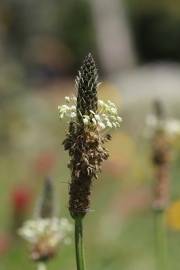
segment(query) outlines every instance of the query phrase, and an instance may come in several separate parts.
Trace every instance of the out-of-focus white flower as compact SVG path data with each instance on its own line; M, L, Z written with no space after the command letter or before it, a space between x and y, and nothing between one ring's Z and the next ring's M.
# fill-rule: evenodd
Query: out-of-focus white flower
M180 135L180 121L179 121L175 119L171 119L168 121L166 121L165 125L165 129L168 134L171 135Z
M98 110L96 113L91 110L90 113L91 113L93 117L91 117L87 115L82 115L84 125L87 126L92 126L90 125L96 126L101 130L103 130L107 128L115 128L120 127L122 120L118 113L118 110L115 104L109 100L107 102L101 101L103 100L98 100ZM59 115L60 119L64 118L65 117L69 118L69 121L71 121L71 118L75 118L77 116L76 111L76 104L77 100L76 97L65 97L65 99L68 104L58 106ZM70 104L72 103L73 105Z
M34 220L29 220L24 223L22 227L18 231L20 236L29 242L33 244L39 243L38 242L42 239L46 239L52 246L56 245L61 241L63 241L66 237L68 233L72 231L72 226L66 218L59 219L54 217L50 219L38 218Z
M147 116L146 121L146 133L147 135L151 135L158 129L160 129L166 133L167 135L172 136L176 136L180 135L180 121L176 119L171 118L163 119L158 119L155 115L151 114Z
M38 218L34 220L29 220L25 222L18 232L20 236L30 243L32 246L32 258L35 260L40 260L46 256L47 258L52 256L55 252L58 245L62 242L66 243L66 240L69 239L69 234L72 230L73 228L72 226L66 218L59 219L54 217L55 218Z

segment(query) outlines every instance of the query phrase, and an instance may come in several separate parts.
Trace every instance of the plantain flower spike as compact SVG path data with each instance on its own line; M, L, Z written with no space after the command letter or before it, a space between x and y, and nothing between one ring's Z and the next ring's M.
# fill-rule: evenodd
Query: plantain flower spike
M91 54L88 54L84 60L77 77L75 81L75 84L77 92L77 97L65 97L67 105L58 106L60 119L66 117L69 119L69 128L64 141L64 149L69 152L70 160L68 167L71 169L71 179L69 193L69 211L73 218L80 217L84 217L89 210L90 206L91 185L92 185L93 178L97 178L97 174L101 169L102 162L108 158L109 154L104 145L105 142L111 139L111 137L107 132L105 136L103 130L120 126L121 118L118 114L118 111L115 104L110 101L105 102L101 100L98 100L97 93L99 83L98 82L98 74L95 62Z
M157 118L159 125L157 125L154 135L152 139L152 163L154 167L155 174L154 193L153 208L156 210L165 210L169 202L169 193L170 175L169 175L171 159L170 149L170 145L168 135L164 128L162 124L165 119L165 114L164 110L163 105L160 101L155 101L154 106L154 112Z
M31 258L34 262L38 263L42 263L42 265L53 258L57 253L60 244L69 242L69 235L72 230L72 226L66 218L59 218L55 216L54 205L54 189L53 184L51 179L47 177L44 182L44 186L40 202L38 205L37 213L35 218L30 220L25 221L22 227L18 231L19 235L29 243L31 250Z

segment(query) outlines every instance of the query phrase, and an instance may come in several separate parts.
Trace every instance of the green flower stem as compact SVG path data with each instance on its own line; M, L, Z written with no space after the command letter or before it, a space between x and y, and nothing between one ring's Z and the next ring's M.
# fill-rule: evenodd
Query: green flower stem
M77 270L85 270L85 261L84 257L83 240L83 218L81 217L76 217L75 220L75 241L76 257Z
M47 267L45 263L41 262L37 264L37 270L47 270Z
M168 268L168 255L167 236L166 218L166 214L165 210L156 210L155 208L154 213L155 232L155 248L157 264L157 270L167 270Z

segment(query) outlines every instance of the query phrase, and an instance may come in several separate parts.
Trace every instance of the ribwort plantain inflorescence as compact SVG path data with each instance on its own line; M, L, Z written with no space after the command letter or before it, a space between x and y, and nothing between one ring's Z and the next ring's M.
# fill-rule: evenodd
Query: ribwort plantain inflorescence
M66 137L63 143L65 150L69 152L70 160L68 167L71 171L71 178L69 194L70 195L69 202L69 210L73 218L82 217L89 211L90 205L90 198L92 179L98 177L98 173L101 169L101 165L104 160L107 160L109 155L107 150L104 146L105 142L111 139L111 136L107 133L101 132L104 130L119 127L122 120L118 113L118 111L115 104L110 101L105 102L101 100L98 100L97 92L99 84L98 79L98 74L94 59L91 54L88 54L84 61L76 78L75 85L77 92L77 97L65 97L66 104L62 105L58 107L60 119L67 118L69 122L69 129L66 135Z
M19 230L18 232L20 236L24 239L30 244L31 252L31 259L37 263L38 269L44 267L43 269L46 269L46 263L53 258L56 254L58 250L60 243L67 242L69 238L68 239L68 235L72 230L72 226L66 218L62 218L60 219L55 216L54 209L54 189L52 181L50 178L45 178L44 184L43 193L41 194L40 201L36 210L36 214L34 219L27 220Z

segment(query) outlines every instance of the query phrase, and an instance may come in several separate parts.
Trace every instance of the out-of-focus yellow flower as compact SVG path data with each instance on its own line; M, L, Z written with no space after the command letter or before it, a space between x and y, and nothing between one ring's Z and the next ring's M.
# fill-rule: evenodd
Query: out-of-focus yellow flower
M167 211L167 221L170 228L174 230L180 230L180 200L173 202L170 206Z

